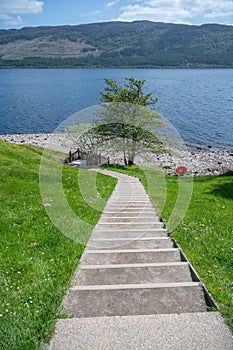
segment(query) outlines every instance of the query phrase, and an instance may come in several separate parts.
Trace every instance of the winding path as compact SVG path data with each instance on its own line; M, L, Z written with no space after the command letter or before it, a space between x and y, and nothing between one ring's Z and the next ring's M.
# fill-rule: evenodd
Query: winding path
M73 318L61 319L57 320L55 335L50 344L50 350L72 350L76 349L95 350L123 350L150 349L166 350L170 349L201 350L233 350L232 335L218 312L207 312L210 300L195 272L180 250L169 236L167 231L157 214L146 192L138 179L122 174L101 171L118 178L117 186L109 200L99 221L93 231L67 294L63 301L63 305L66 311Z

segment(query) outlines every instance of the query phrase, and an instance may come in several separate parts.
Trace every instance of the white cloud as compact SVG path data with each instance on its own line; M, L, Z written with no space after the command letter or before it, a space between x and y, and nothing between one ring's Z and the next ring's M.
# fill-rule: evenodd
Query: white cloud
M13 16L6 14L1 14L0 12L0 21L2 20L5 24L10 25L18 25L22 24L23 21L22 20L21 16Z
M119 3L119 0L114 0L116 1L112 1L106 4L107 9L108 8L111 8Z
M45 4L41 1L35 0L1 0L0 5L0 11L4 13L20 15L18 14L37 14L42 12L43 4Z
M42 1L36 0L1 0L0 3L0 20L4 22L5 24L10 25L19 25L23 23L21 15L28 14L37 14L42 13L44 4Z
M84 17L94 17L100 14L102 12L99 10L93 10L95 11L84 13L79 14Z
M213 22L216 18L223 21L226 17L230 23L227 24L232 24L233 22L232 18L233 14L233 0L143 0L136 0L130 5L121 7L119 16L116 20L127 21L140 20L140 19L156 21L179 23L208 22Z

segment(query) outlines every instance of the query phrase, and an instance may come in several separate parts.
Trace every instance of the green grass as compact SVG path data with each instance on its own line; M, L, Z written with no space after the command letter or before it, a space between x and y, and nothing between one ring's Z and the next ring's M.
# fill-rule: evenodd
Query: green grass
M172 236L181 247L218 305L220 311L233 331L233 232L233 222L232 218L233 206L233 180L232 173L220 176L214 176L198 177L194 179L192 196L190 204L185 216L181 223L172 232ZM140 178L142 182L149 192L156 208L158 207L163 221L168 222L176 202L179 184L178 181L185 183L188 178L182 177L162 176L158 170L152 169L141 169L137 167L111 166L110 170L120 171ZM166 198L162 190L162 182L166 181ZM148 187L148 179L154 179L154 186ZM156 183L158 187L156 191Z
M59 307L65 292L69 286L70 280L77 266L84 247L83 245L68 238L59 231L51 221L46 211L46 204L41 198L39 186L39 171L42 149L34 147L18 146L0 142L0 208L1 212L0 231L0 243L1 247L0 258L0 298L1 302L0 309L0 348L6 350L27 350L40 349L42 345L48 341L54 329L55 319L60 312ZM62 183L67 201L77 217L81 217L89 225L95 225L101 212L93 207L80 192L77 179L78 169L64 165L62 171ZM103 198L107 199L116 184L116 180L98 173L96 181L97 190ZM56 167L60 154L53 152L50 158L50 165ZM86 180L88 185L90 171L86 171ZM60 214L65 223L66 218L61 210Z

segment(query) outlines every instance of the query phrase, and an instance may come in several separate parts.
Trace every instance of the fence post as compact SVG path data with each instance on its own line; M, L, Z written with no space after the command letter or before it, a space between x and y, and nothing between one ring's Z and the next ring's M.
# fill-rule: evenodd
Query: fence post
M69 158L68 159L71 164L72 161L72 154L71 149L69 153Z

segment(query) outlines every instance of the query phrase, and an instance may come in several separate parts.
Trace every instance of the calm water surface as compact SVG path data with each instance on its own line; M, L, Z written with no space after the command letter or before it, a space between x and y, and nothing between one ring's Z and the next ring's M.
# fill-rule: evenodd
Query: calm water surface
M46 70L0 70L0 133L15 133L52 132L66 119L73 114L83 109L99 103L99 92L104 90L104 78L116 79L119 83L123 81L124 77L133 77L146 80L145 91L150 92L159 99L157 106L159 112L165 116L177 129L185 141L194 145L233 148L233 69L192 69L188 70L174 69L88 69L78 70L74 69Z

